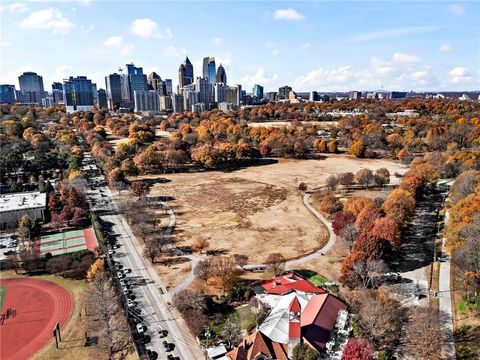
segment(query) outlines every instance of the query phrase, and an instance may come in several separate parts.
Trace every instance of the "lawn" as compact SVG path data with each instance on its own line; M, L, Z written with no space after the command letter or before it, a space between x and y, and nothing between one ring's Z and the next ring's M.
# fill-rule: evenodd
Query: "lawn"
M2 310L3 304L3 300L5 296L6 291L6 287L5 286L1 286L3 287L0 287L0 311Z
M303 269L299 270L295 270L299 275L305 278L311 282L315 285L320 287L324 285L324 284L332 281L329 279L319 274L314 271L306 269Z
M215 319L211 319L209 322L210 329L220 336L223 332L223 328L224 324L228 317L232 316L234 313L238 314L241 320L241 330L247 332L254 328L256 324L256 318L254 313L252 307L248 305L244 305L236 308L232 311L228 313L224 314L219 318Z

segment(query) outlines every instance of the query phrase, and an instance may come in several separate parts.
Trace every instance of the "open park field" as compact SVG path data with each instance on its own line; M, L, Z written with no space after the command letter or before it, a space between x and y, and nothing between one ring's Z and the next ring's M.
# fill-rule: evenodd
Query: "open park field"
M177 242L179 246L191 246L197 238L202 237L208 239L211 249L227 255L240 254L248 256L248 263L253 264L262 263L270 253L279 252L288 259L297 258L314 251L323 246L328 236L326 228L303 206L301 193L298 189L299 182L305 182L310 189L322 186L329 175L350 171L354 172L362 168L374 169L385 167L392 173L396 172L403 173L407 170L403 164L389 160L357 159L347 155L331 155L321 160L307 160L279 159L278 163L261 166L250 167L230 172L217 171L160 175L156 177L168 178L169 182L155 184L151 191L152 195L170 196L175 199L169 202L177 216ZM154 178L157 176L143 176L139 178ZM399 180L392 176L392 183Z

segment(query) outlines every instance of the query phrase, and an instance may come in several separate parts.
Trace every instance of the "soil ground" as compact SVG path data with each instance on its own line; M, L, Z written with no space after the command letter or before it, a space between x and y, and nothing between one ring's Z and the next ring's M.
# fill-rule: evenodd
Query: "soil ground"
M329 175L356 171L362 168L369 168L373 170L383 167L387 168L391 174L395 172L404 173L407 169L404 165L390 160L380 159L359 159L346 155L330 155L323 160L311 160L280 159L274 164L250 167L230 172L215 171L143 176L136 179L167 179L168 182L160 181L154 184L151 191L152 196L171 196L174 200L168 201L177 215L176 241L179 246L191 246L198 237L209 239L210 250L216 250L218 254L232 255L237 254L247 255L249 264L263 263L268 254L278 252L284 255L287 259L296 258L312 252L321 247L326 241L328 236L326 228L306 209L302 202L302 195L298 188L299 182L305 182L310 189L322 186ZM178 269L162 266L157 268L167 283L175 285L188 270L185 264L179 264ZM333 280L337 276L332 276L318 269L313 269ZM392 175L392 183L398 180Z

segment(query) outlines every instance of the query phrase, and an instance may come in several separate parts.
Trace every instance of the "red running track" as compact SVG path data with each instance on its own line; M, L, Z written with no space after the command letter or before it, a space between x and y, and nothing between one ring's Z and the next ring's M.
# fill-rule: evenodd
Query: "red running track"
M20 360L27 359L53 340L53 328L56 322L59 321L61 329L70 317L72 310L72 298L68 290L52 282L44 280L27 278L17 278L13 279L0 279L0 286L6 286L6 292L1 312L5 314L7 307L16 310L16 316L5 320L0 327L0 360Z

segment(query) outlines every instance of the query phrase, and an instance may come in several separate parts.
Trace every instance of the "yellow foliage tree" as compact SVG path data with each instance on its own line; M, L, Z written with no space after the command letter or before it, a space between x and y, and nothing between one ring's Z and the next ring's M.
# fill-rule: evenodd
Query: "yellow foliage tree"
M94 263L92 263L87 273L87 281L91 282L95 276L97 272L98 272L104 269L104 259L102 258L97 258Z

